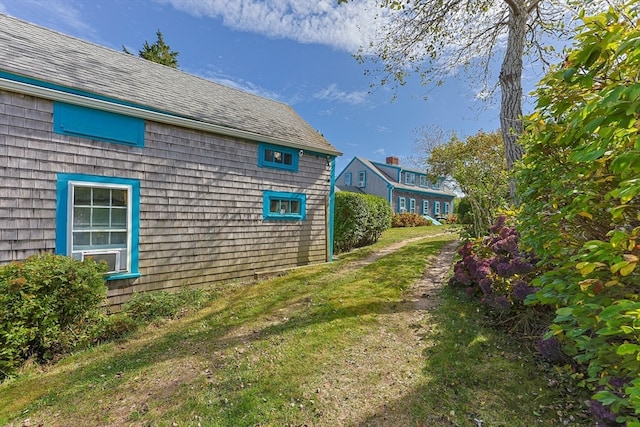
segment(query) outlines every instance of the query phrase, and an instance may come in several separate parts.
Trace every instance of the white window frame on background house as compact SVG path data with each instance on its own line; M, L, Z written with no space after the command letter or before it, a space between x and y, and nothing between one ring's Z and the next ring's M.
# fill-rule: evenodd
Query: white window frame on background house
M422 213L426 215L429 215L429 201L427 200L423 200L422 205Z
M401 213L405 213L406 211L406 199L403 197L399 197L398 212Z
M363 188L366 186L366 171L363 170L358 172L358 187Z
M351 186L352 184L352 173L346 173L344 177L344 185L347 186Z
M409 212L411 213L415 213L416 211L416 199L412 198L410 198L409 201Z
M435 201L434 204L434 216L438 217L440 214L440 203L439 201Z

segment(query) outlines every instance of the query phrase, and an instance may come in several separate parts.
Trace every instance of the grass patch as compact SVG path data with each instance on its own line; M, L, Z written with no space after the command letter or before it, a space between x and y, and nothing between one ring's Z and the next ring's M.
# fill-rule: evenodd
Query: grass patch
M297 269L283 276L248 285L234 284L216 289L215 297L202 304L203 308L170 321L153 323L133 333L127 340L102 345L66 358L55 365L25 370L21 376L0 385L0 425L30 418L32 425L221 425L246 426L341 425L331 393L346 383L375 395L387 378L377 370L364 375L348 370L356 348L363 353L363 360L390 346L394 331L377 337L390 315L406 309L406 290L422 276L427 260L455 237L451 234L442 234L443 228L390 229L375 246L343 255L333 263ZM549 391L545 381L535 369L530 356L523 355L506 336L482 327L482 317L471 305L446 292L443 307L419 325L431 331L423 336L429 347L416 363L425 367L410 393L403 395L402 402L390 400L387 416L394 417L393 408L402 408L404 419L407 407L414 425L474 425L471 416L482 417L488 425L533 425L549 413L542 408L560 395ZM416 236L427 236L359 269L346 268L350 262L366 257L374 250ZM368 426L379 408L370 408L359 424ZM394 370L393 360L384 369Z

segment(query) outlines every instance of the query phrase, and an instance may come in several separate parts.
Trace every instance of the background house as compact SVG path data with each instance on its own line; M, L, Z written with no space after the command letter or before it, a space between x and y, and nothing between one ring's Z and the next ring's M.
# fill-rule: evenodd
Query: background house
M287 105L234 89L124 53L108 49L0 14L0 264L41 252L54 252L79 259L90 257L104 260L110 265L108 301L115 306L128 299L132 292L210 284L331 259L334 159L340 153Z
M394 213L410 212L428 216L437 219L444 218L453 213L453 202L455 194L444 188L442 179L437 183L430 182L423 171L401 167L397 157L387 157L385 163L376 162L355 156L336 179L336 185L340 190L358 192L377 195L382 197L389 201Z

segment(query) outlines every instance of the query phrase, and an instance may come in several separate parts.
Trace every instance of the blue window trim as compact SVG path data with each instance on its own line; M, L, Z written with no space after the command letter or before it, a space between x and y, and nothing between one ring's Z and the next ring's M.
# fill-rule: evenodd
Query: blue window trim
M306 195L302 193L278 192L266 190L263 193L263 220L279 220L302 221L306 219ZM300 214L278 214L270 212L270 204L272 199L283 200L294 200L299 202L300 208Z
M68 201L69 195L69 182L74 181L94 183L126 185L131 186L132 191L131 216L131 237L130 260L130 271L123 273L118 273L107 276L106 280L113 280L126 279L140 277L139 271L139 240L140 218L140 182L136 179L117 178L91 175L77 174L57 173L56 225L56 254L64 255L68 255L68 229L69 205Z
M408 212L413 213L417 212L416 211L416 199L410 197L409 202Z
M351 186L352 184L352 173L350 172L348 173L346 173L344 177L344 185L347 186Z
M425 214L429 215L429 201L427 200L423 200L422 203L422 213Z
M53 111L54 132L60 134L86 138L139 147L144 147L145 123L143 119L62 102L55 101Z
M299 153L298 150L293 149L265 143L260 143L258 146L258 166L261 167L272 168L286 170L293 172L298 172ZM271 150L283 153L284 154L290 154L292 157L292 164L290 165L279 163L272 162L265 160L265 150Z

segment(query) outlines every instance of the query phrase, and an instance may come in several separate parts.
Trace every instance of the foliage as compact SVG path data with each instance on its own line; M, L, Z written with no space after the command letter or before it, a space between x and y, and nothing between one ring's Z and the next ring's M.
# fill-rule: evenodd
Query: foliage
M447 143L423 148L428 149L428 156L425 160L430 173L437 176L451 176L458 184L466 196L464 201L470 205L471 226L467 231L473 237L483 236L495 220L494 216L498 209L508 204L508 177L504 155L504 149L500 135L496 132L490 133L479 132L478 134L469 137L464 141L453 135Z
M194 289L184 288L178 293L172 293L165 291L155 291L134 294L132 298L124 304L122 314L134 321L140 323L146 323L162 319L171 319L177 317L188 308L193 309L199 308L207 298L206 293L200 289Z
M406 213L394 214L392 217L392 227L409 227L428 226L432 225L431 221L427 219L423 216L416 213L408 213L404 212Z
M180 53L176 51L172 51L170 46L165 43L163 36L160 30L156 31L157 39L154 43L150 44L145 40L143 47L139 52L138 57L176 69L178 68L178 62L177 57ZM125 53L132 54L127 49L123 45L123 50Z
M523 308L525 299L537 290L530 284L534 269L535 260L532 255L521 251L519 244L519 235L515 228L506 224L506 215L501 215L496 222L489 230L488 236L466 242L459 248L458 253L461 258L454 266L454 274L450 281L451 286L464 287L468 295L480 297L480 301L499 311L504 312Z
M9 375L27 359L32 358L38 361L50 360L57 354L72 347L82 339L82 332L86 323L98 316L100 305L107 294L103 276L106 267L91 260L81 262L64 256L43 254L29 257L22 262L14 262L0 267L0 379Z
M336 253L349 251L354 248L365 246L375 243L383 232L391 226L391 207L387 201L378 196L347 192L337 192L335 199L334 246Z
M604 416L605 412L629 426L640 426L637 414L640 410L640 270L637 266L640 256L640 122L640 31L637 6L631 2L624 13L614 9L594 17L586 17L573 49L569 51L565 62L545 76L536 92L538 98L536 111L527 118L527 133L522 140L527 152L518 173L518 184L523 203L521 218L523 239L541 258L540 267L548 271L535 281L541 289L530 301L556 307L556 316L550 333L563 344L565 351L586 367L584 385L595 392L594 413Z

